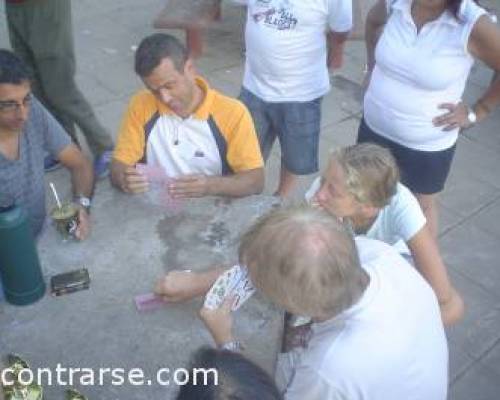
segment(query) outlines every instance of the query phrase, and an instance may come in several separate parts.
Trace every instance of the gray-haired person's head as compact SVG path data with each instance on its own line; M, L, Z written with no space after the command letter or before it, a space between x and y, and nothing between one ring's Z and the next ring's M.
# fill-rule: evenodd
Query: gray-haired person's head
M240 262L248 266L253 283L261 291L273 302L290 312L319 319L329 319L354 304L363 292L367 282L367 275L361 267L354 240L350 234L338 220L321 210L302 206L273 211L260 219L242 236L239 252Z

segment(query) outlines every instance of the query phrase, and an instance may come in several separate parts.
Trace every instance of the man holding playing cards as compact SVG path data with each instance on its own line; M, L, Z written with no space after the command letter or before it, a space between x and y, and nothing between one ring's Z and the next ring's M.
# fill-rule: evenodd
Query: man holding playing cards
M148 167L161 168L167 177L169 195L175 199L219 195L238 197L261 193L264 185L263 161L253 123L249 113L245 106L237 100L225 96L211 88L205 80L196 74L195 67L184 46L175 38L166 34L158 33L147 37L140 43L135 56L135 70L147 88L134 95L130 102L121 126L111 168L111 178L114 185L128 193L141 193L149 190L148 176L136 167L136 163L145 163Z

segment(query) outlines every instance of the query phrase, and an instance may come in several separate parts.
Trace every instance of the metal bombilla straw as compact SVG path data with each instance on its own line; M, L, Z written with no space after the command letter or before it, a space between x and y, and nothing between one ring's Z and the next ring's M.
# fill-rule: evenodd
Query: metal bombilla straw
M52 191L56 201L58 208L60 209L62 208L62 204L61 203L54 184L53 182L50 182L49 185Z

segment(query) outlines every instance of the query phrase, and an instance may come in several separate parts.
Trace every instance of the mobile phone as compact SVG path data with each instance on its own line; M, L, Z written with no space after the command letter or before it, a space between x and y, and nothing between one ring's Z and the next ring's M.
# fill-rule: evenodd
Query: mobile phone
M88 270L84 268L79 269L59 274L52 276L50 280L51 294L54 296L59 296L65 294L76 292L76 291L88 289L90 284L90 278Z

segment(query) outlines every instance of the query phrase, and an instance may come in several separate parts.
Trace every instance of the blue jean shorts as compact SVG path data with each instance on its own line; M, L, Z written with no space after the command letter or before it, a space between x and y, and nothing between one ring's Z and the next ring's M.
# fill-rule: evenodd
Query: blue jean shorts
M378 144L389 149L397 162L401 175L401 180L413 193L422 194L435 194L441 192L444 188L445 183L449 174L456 147L455 145L447 149L433 152L412 149L390 140L374 132L362 118L358 132L357 143L370 142Z
M307 102L283 102L277 103L264 101L246 89L242 87L239 99L245 104L252 116L258 136L262 154L266 161L277 136L281 147L282 162L288 171L296 175L306 175L318 172L318 152L321 116L321 97Z

